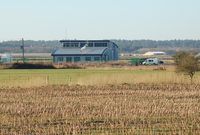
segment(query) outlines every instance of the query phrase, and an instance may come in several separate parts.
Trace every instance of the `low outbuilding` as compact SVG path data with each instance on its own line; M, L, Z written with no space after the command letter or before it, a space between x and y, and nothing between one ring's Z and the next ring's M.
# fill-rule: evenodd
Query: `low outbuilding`
M11 54L0 54L0 63L11 63L12 62L12 58Z

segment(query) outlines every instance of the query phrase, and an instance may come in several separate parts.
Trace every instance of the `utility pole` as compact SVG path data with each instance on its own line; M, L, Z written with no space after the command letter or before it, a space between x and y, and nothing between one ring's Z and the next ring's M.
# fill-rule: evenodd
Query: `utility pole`
M24 47L24 39L22 37L22 46L21 44L22 53L23 63L25 63L25 57L24 52L25 54Z

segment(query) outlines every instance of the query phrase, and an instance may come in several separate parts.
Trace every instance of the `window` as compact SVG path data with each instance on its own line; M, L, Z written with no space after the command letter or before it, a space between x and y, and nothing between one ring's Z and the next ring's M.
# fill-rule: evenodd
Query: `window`
M63 47L69 47L71 45L68 43L63 43Z
M86 43L80 43L80 47L86 46L85 45Z
M79 47L79 43L73 43L69 42L67 43L63 43L63 47Z
M95 43L95 47L107 47L107 43Z
M66 57L66 62L72 62L72 57Z
M64 43L63 46L66 47L79 47L79 43Z
M84 42L80 43L80 47L82 47L86 45L87 43L88 47L93 47L93 43L91 42L89 43L85 42L83 43Z
M153 62L153 60L149 60L149 62Z
M79 62L81 60L80 57L74 57L74 62Z
M79 47L79 43L75 43L74 45L75 47Z
M59 57L57 58L58 62L63 62L63 57Z
M91 61L91 57L85 57L85 61Z
M94 61L100 61L100 57L94 57Z
M93 47L93 43L89 43L88 46L89 47Z

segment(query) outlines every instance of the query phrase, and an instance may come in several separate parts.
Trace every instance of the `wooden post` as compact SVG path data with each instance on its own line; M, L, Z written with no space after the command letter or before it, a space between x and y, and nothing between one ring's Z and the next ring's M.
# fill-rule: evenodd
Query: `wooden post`
M50 84L49 83L49 76L47 74L46 79L46 85Z

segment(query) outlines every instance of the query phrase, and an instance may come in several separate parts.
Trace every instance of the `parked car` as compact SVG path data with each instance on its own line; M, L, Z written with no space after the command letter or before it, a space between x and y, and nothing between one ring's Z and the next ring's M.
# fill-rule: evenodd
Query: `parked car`
M155 65L164 64L164 62L159 60L158 58L149 58L147 59L141 64L146 65Z

